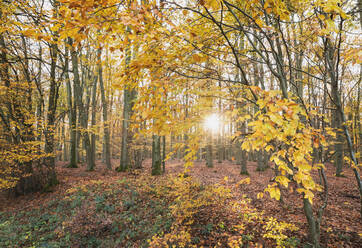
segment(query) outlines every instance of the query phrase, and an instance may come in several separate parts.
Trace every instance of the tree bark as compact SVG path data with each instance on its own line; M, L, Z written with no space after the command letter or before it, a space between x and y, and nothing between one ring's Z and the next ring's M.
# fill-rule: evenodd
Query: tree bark
M47 177L47 183L46 188L52 187L58 183L58 182L55 170L55 163L54 144L55 118L56 113L58 96L59 85L56 80L56 71L58 52L58 48L55 43L50 45L51 64L50 71L50 85L48 101L47 127L45 131L45 153L50 155L45 159L45 165L48 169Z
M213 148L212 144L213 140L212 138L212 134L210 133L208 136L207 144L206 149L206 166L210 168L213 167Z
M162 173L165 173L165 168L166 152L166 137L164 134L162 137Z
M161 142L160 136L156 135L153 135L152 140L152 175L160 175L162 174L161 167L162 163L161 158L161 149L160 140Z
M118 166L116 171L122 172L132 167L131 162L131 155L132 137L133 135L130 129L130 122L132 114L132 109L134 104L133 102L135 98L136 93L134 89L133 89L128 84L124 90L124 102L123 111L122 132L121 155L119 168ZM126 50L126 54L125 65L127 69L129 65L131 60L131 51L129 47ZM130 32L130 28L128 26L125 32Z
M100 88L103 114L103 118L104 138L104 150L105 162L108 169L112 169L111 161L110 144L110 136L108 118L108 101L107 103L105 92L103 78L103 73L101 61L101 53L102 51L99 47L98 52L98 73Z
M75 88L74 86L72 91L72 88L71 83L68 71L69 69L69 53L67 45L65 47L65 61L64 59L65 67L65 71L66 85L67 93L68 115L69 119L70 141L70 163L66 166L69 168L77 168L77 134L76 127L77 129L77 107L76 105L75 96L73 98L73 91L75 94Z
M92 105L91 124L91 131L92 129L91 138L90 157L91 160L88 164L87 170L89 171L93 171L95 166L96 156L96 136L95 132L96 120L96 112L97 102L96 98L97 88L98 76L94 76L92 91Z
M69 44L71 48L71 53L72 69L74 80L74 89L76 105L78 107L79 113L78 117L79 119L79 123L83 129L81 133L83 140L84 147L86 151L86 160L88 164L88 168L91 168L95 165L92 165L91 153L90 148L90 142L89 135L87 130L88 114L87 110L82 101L82 89L80 85L80 80L78 62L78 54L76 50L74 48L72 39L69 39ZM79 143L79 138L78 134L77 140Z

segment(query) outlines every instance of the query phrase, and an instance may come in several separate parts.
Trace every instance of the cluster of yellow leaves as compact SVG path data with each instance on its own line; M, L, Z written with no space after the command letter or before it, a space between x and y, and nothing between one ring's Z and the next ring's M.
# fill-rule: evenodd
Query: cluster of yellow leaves
M14 19L12 17L16 9L16 5L6 3L5 1L1 1L0 6L0 11L1 15L0 22L0 34L10 30L13 23L14 23Z
M35 141L30 141L24 142L18 145L10 144L7 142L2 140L0 143L0 189L6 189L14 187L20 178L30 176L29 172L23 172L24 170L23 166L27 163L38 161L45 158L49 156L49 154L45 154L42 150L40 146L43 145L43 142Z
M193 217L201 207L205 207L214 204L218 204L222 205L230 195L230 190L222 186L206 186L204 190L200 190L201 186L200 183L195 182L192 177L179 177L170 181L169 187L173 188L169 193L168 197L174 199L175 204L171 206L172 212L176 219L179 224L190 225L194 223Z
M213 10L217 10L220 6L220 2L222 1L219 0L202 0L198 2L203 6L207 8L209 8Z
M350 158L351 157L344 156L344 161L353 168L358 170L362 167L361 163L357 164L353 162ZM356 157L359 157L360 154L358 153L357 152Z
M262 236L265 238L272 239L276 242L276 247L289 247L285 242L289 237L284 232L291 231L295 231L299 229L295 225L284 222L280 222L275 219L276 218L264 216L263 213L258 212L254 209L249 206L250 200L244 196L243 198L239 200L232 203L232 210L239 215L242 220L242 223L234 226L234 230L241 235L244 233L246 223L247 224L262 224ZM242 240L236 236L235 237L230 237L228 245L231 247L241 247L243 244Z
M203 209L209 206L216 206L221 208L225 205L226 201L230 196L230 190L220 185L212 186L207 186L203 189L200 183L194 181L193 177L187 177L182 176L174 178L169 178L165 181L165 185L160 186L156 189L159 194L167 199L173 200L170 206L171 212L175 219L170 233L161 235L156 235L149 241L150 247L169 247L168 244L177 244L177 247L195 247L190 244L191 240L190 229L195 220L195 216ZM165 186L167 190L165 191Z
M170 233L156 235L149 241L150 247L201 247L191 244L192 236L190 232L193 224L197 221L195 218L200 212L206 209L223 209L223 211L230 211L236 214L240 218L234 226L230 227L233 231L233 235L228 235L227 247L241 247L243 244L243 235L248 224L259 225L261 224L264 237L270 239L274 240L278 247L286 247L284 241L288 238L284 232L298 230L295 226L266 217L255 209L250 207L250 200L244 196L240 199L240 197L235 198L232 194L229 189L217 184L203 187L191 177L181 177L168 177L160 183L160 181L155 188L148 186L150 179L145 178L140 180L144 184L139 188L145 188L156 192L161 197L169 201L172 214L175 219ZM248 179L240 182L240 184L244 183L248 183ZM223 180L227 181L227 177Z
M270 238L275 240L277 245L277 247L285 247L285 241L288 237L283 233L288 230L293 231L299 230L298 229L298 228L292 224L290 224L283 222L278 222L275 218L271 217L269 217L269 218L265 223L263 227L266 231L266 233L262 236L265 238Z
M300 105L291 100L280 98L275 90L270 92L262 92L261 96L257 102L260 110L255 114L255 120L249 122L248 126L252 128L253 132L242 144L243 150L260 150L273 151L269 161L274 162L281 174L275 178L277 183L270 185L265 191L269 193L272 198L280 200L280 192L279 185L288 188L290 177L297 183L300 188L296 190L301 193L312 202L314 196L313 191L317 190L320 191L321 187L315 183L311 175L311 171L319 167L312 168L311 161L311 155L314 146L318 147L320 141L325 146L325 139L318 131L313 129L307 124L308 116Z
M177 229L177 232L174 228L171 233L164 234L158 235L153 236L151 240L149 240L149 246L152 248L156 248L160 247L164 248L173 247L178 247L182 248L187 247L195 248L198 246L194 245L190 245L191 240L191 236L189 232L185 230L181 230L184 228L182 226L181 229ZM170 246L169 244L177 244L177 246L175 245Z

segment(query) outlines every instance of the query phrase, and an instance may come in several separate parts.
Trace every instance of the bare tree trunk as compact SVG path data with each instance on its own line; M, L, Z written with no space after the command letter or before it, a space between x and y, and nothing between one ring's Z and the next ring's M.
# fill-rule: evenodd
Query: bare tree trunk
M77 134L76 127L77 129L77 108L75 99L75 95L73 98L73 91L75 94L75 88L74 86L72 91L72 88L71 83L68 71L69 69L69 59L68 57L69 53L67 45L65 47L65 61L64 59L65 67L65 75L66 81L67 95L68 113L69 119L70 141L70 163L66 166L69 168L77 168Z
M110 136L108 118L108 103L106 99L104 86L103 77L103 73L101 61L101 49L98 49L98 58L99 62L98 67L98 74L100 86L103 115L104 138L104 148L105 162L108 169L112 169L111 161L110 146Z
M93 171L95 166L96 156L96 138L95 129L94 131L96 124L96 112L97 102L96 98L97 86L98 77L96 76L94 76L92 91L92 106L91 123L91 127L92 131L91 136L90 157L91 161L88 162L88 165L87 170L89 171Z
M63 155L62 157L64 162L68 161L69 160L68 151L68 146L66 137L65 122L65 117L63 117L62 128L62 138L63 144L62 155Z
M245 175L249 175L248 171L247 170L247 165L248 155L246 151L244 150L242 150L238 153L240 153L240 159L241 169L240 174ZM243 123L241 126L241 132L244 133L246 132L246 123ZM241 144L240 145L241 147Z
M333 127L335 128L336 132L336 138L334 146L334 152L335 150L334 157L334 162L336 169L336 175L337 177L342 176L343 160L343 139L342 132L339 130L342 124L341 120L341 116L338 110L334 110L332 111ZM338 81L334 81L336 82L332 82L332 88L331 86L333 100L334 102L338 101L337 98L340 98L340 91L338 85Z
M165 168L166 152L166 136L164 136L166 135L162 136L162 173L165 173Z
M338 71L339 59L336 63L333 58L335 57L334 50L337 49L338 54L336 55L339 56L340 51L339 47L335 48L331 45L329 38L325 38L324 42L325 46L324 57L327 71L331 82L332 88L338 86ZM355 153L352 140L348 129L348 125L346 125L346 119L342 105L340 93L333 95L333 102L336 107L336 113L338 113L341 121L341 126L340 126L343 130L347 143L351 161L357 166L358 162ZM359 172L357 168L353 166L353 169L357 183L360 195L360 213L362 218L362 184ZM340 30L342 27L342 23L340 23Z
M211 132L208 136L207 144L206 149L206 166L211 168L212 166L213 168L213 146L212 144L213 140Z

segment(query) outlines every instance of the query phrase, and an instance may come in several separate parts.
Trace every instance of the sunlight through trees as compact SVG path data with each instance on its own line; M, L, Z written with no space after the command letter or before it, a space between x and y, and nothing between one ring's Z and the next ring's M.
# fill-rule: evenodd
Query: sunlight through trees
M80 186L70 198L72 207L86 195L94 199L95 209L102 209L103 218L91 211L94 206L86 206L84 211L92 212L95 219L82 217L87 214L78 209L74 219L63 220L70 235L89 235L70 228L76 219L84 219L92 223L103 223L104 232L112 230L113 235L121 233L118 244L129 245L128 240L142 235L148 239L131 245L157 247L242 247L246 246L281 247L319 247L354 246L361 241L361 225L357 220L362 217L362 182L360 176L362 147L361 106L362 52L361 48L362 8L361 1L321 0L252 0L248 1L226 0L155 1L137 0L17 0L0 2L0 190L9 198L36 192L59 192L67 183L68 171L81 172L87 175L133 178L131 184L118 183L120 190L130 195L120 208L116 202L107 202L113 195L101 196L99 191L116 189L102 181L91 186ZM151 202L154 197L162 209L169 209L169 216L159 221L169 221L167 228L159 223L156 229L145 234L122 233L119 226L108 223L117 211L131 214L133 206L137 206L136 216L143 216L141 209L146 200ZM338 227L328 228L333 219L342 219L336 207L355 217L348 224L355 225L353 230L341 234ZM260 212L271 207L267 204L274 204L288 213L266 216ZM262 188L252 194L242 185L249 184L257 187L258 175L264 179ZM34 240L21 243L4 243L4 246L39 246ZM220 216L209 216L212 221L208 224L201 208L212 210ZM252 230L251 226L260 226L262 235L243 232ZM118 219L137 229L124 215L117 215ZM0 230L11 230L6 221L0 223ZM328 244L330 236L334 236L338 245ZM227 210L226 217L218 209L224 205ZM103 240L93 246L109 246ZM66 246L77 245L69 238ZM124 200L122 194L115 196L119 202ZM290 236L298 232L298 241ZM241 211L249 213L241 219ZM256 204L258 211L250 210ZM227 178L232 171L232 181ZM135 188L131 193L127 187ZM117 246L115 241L109 247Z

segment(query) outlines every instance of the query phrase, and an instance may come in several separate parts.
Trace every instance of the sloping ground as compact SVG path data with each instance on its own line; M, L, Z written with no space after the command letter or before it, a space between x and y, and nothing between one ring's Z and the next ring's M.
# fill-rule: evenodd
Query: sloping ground
M167 175L160 177L150 177L150 161L146 161L143 172L125 173L108 172L99 164L96 172L84 172L85 167L74 169L64 169L60 163L58 167L60 183L54 192L42 194L36 193L10 200L0 199L0 234L0 247L146 247L150 244L154 247L164 247L164 244L184 244L208 247L227 247L243 243L244 247L253 247L257 244L272 248L278 242L286 246L301 246L305 244L306 222L301 207L300 196L294 192L283 192L284 205L266 196L260 200L256 198L257 193L262 192L273 176L273 171L256 172L254 163L248 164L251 184L236 184L247 176L239 176L239 167L231 162L215 163L215 168L207 168L204 163L197 162L190 173L195 180L181 179L177 176L183 169L181 161L172 161L166 165ZM360 247L362 226L359 216L359 199L352 173L347 170L345 178L334 178L332 166L328 166L327 174L330 186L329 203L324 215L322 241L330 247ZM291 223L299 227L299 231L292 231L286 223ZM270 215L285 223L271 221ZM272 230L266 230L266 225L272 223ZM207 186L216 183L221 185L213 187Z

